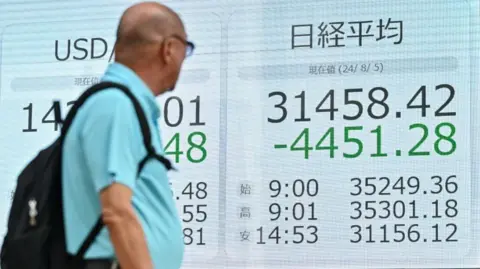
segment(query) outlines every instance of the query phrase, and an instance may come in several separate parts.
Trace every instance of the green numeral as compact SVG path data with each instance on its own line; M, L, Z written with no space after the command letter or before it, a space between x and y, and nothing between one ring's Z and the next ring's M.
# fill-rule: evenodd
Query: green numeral
M456 142L453 138L456 132L456 129L454 125L450 123L442 123L437 125L435 129L435 134L438 138L434 144L434 149L436 153L443 156L450 155L455 151L457 146ZM423 124L418 123L410 126L410 130L415 129L422 129L422 136L418 143L409 151L409 156L427 156L431 153L427 151L416 151L427 139L429 133L427 126ZM440 143L443 141L450 144L450 149L446 151L440 150ZM443 126L448 129L448 134L445 134L441 131Z
M187 140L189 147L186 154L188 160L193 163L199 163L204 161L207 156L207 152L205 148L206 141L207 139L205 134L201 132L193 132L188 135ZM175 162L179 163L181 154L182 156L185 152L181 151L180 134L176 133L169 141L165 147L165 155L175 155ZM198 150L200 153L197 159L193 156Z
M318 150L329 150L330 152L330 158L334 158L335 149L336 151L339 147L334 145L334 128L332 127L327 130L327 131L317 143L315 149ZM328 146L322 146L322 145L328 138Z
M342 155L346 158L355 158L359 156L363 151L363 144L361 140L360 139L351 137L350 132L353 131L359 131L363 130L363 127L359 126L355 126L353 127L345 127L344 132L344 142L347 143L353 143L357 145L357 151L354 153L345 153Z
M292 151L304 151L304 158L307 159L309 158L309 152L314 148L309 146L309 129L307 128L305 128L295 140L291 146L290 149ZM302 141L303 139L303 144L304 145L300 144Z
M314 149L310 144L310 137L309 128L305 128L296 138L290 147L290 151L303 151L305 159L309 159L310 153L313 149L321 151L329 151L330 158L335 158L335 151L339 149L339 146L335 144L335 131L334 127L330 127L317 142ZM453 154L457 147L457 143L454 137L456 133L456 129L454 125L448 122L444 122L436 126L435 130L435 134L437 138L434 144L434 150L439 155L445 156ZM363 126L352 126L344 128L344 145L352 144L357 149L351 153L344 152L343 155L346 158L358 158L363 152L363 143L354 132L363 130ZM426 124L416 123L409 126L409 130L420 129L421 131L419 139L408 152L408 156L429 156L430 152L420 150L427 140L429 135L429 130ZM381 125L369 132L376 136L376 151L369 156L374 157L388 157L387 153L383 152L382 146L383 138L383 130ZM287 148L287 145L275 145L275 148ZM177 155L183 153L178 151ZM187 151L187 156L191 154ZM443 149L440 148L442 143Z
M422 124L412 124L411 126L410 124L409 130L418 129L422 129L422 131L423 133L421 138L417 143L409 152L409 156L427 156L431 154L427 151L417 151L417 150L426 140L428 136L428 129L426 125Z
M170 140L165 147L165 154L168 155L174 155L175 157L175 162L178 163L179 163L180 159L180 155L181 155L185 152L181 151L180 150L180 134L178 133L176 133ZM174 144L174 148L171 152L169 148L173 145L171 144Z
M434 144L434 148L437 154L445 156L445 155L449 155L453 153L456 149L456 142L453 138L454 134L455 136L456 129L454 125L450 123L441 123L436 127L435 132L438 138L435 142ZM440 148L440 142L444 140L444 141L449 142L451 146L450 150L446 151L442 151ZM441 133L441 128L444 127L448 127L449 131L448 135L445 135Z
M206 142L206 135L202 132L194 132L189 135L188 139L188 143L190 147L187 151L187 158L190 162L194 163L198 163L202 162L206 159L207 155L207 152L204 146ZM200 151L200 157L196 159L192 157L192 153L195 149ZM200 137L200 140L197 144L194 140L195 137Z
M382 153L382 128L383 127L379 126L377 128L371 131L371 133L376 134L377 137L376 142L376 153L372 154L371 153L371 157L386 157L387 155L386 153Z

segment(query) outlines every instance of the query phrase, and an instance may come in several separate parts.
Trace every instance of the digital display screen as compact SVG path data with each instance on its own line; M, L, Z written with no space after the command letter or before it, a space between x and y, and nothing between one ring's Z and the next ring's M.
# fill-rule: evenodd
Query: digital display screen
M182 16L190 39L197 45L194 55L186 60L176 90L158 98L161 115L159 122L165 153L179 171L169 173L173 195L182 220L186 250L182 268L480 268L480 206L478 116L480 1L449 0L391 1L296 1L292 0L262 1L185 1L164 2ZM59 1L0 1L1 50L0 67L0 168L3 182L0 186L0 232L4 232L18 173L35 154L58 136L59 127L54 123L52 100L60 100L64 114L81 92L98 81L114 57L115 32L121 12L135 1L97 1L66 3Z

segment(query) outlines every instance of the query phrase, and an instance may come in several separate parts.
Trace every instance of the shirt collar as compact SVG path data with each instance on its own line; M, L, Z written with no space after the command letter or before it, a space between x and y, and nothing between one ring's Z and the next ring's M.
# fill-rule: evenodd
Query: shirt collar
M112 79L127 86L132 92L135 96L142 98L145 102L147 107L146 108L155 121L160 117L160 110L156 101L156 98L152 91L145 83L133 70L126 66L118 62L114 62L109 65L105 73L105 78L108 80Z

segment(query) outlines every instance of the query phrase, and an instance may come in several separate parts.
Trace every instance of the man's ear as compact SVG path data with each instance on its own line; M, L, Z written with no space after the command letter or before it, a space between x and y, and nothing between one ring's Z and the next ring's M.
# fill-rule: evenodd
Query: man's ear
M174 59L173 58L173 43L171 39L166 39L162 44L160 51L161 55L160 56L163 60L164 63L167 64L171 63Z

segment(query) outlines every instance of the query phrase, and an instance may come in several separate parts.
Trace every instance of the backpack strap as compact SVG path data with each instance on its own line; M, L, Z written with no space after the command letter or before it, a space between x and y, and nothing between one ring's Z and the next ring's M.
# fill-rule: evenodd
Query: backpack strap
M144 144L147 154L138 166L137 173L137 178L147 161L153 158L157 160L163 164L167 170L175 170L169 160L162 156L156 153L152 143L150 130L146 116L139 102L127 87L118 83L108 82L100 82L86 90L75 102L66 117L65 121L63 121L60 138L62 143L73 120L79 109L91 95L106 89L113 88L120 90L129 97L132 102L140 124ZM75 260L80 262L89 248L104 226L102 216L100 216L95 225L91 230L74 257ZM56 123L62 123L59 103L55 104L54 102Z
M173 168L169 160L161 156L157 155L151 141L151 135L149 125L143 110L139 102L127 87L121 84L110 82L100 82L86 90L75 102L66 117L65 121L63 121L61 132L61 136L62 142L68 130L72 123L75 116L80 108L90 96L102 90L113 88L121 90L132 102L140 124L144 145L149 156L147 160L152 157L159 160L168 170L172 170ZM54 104L55 122L62 123L59 103L57 100ZM147 161L143 160L139 168L142 168Z

